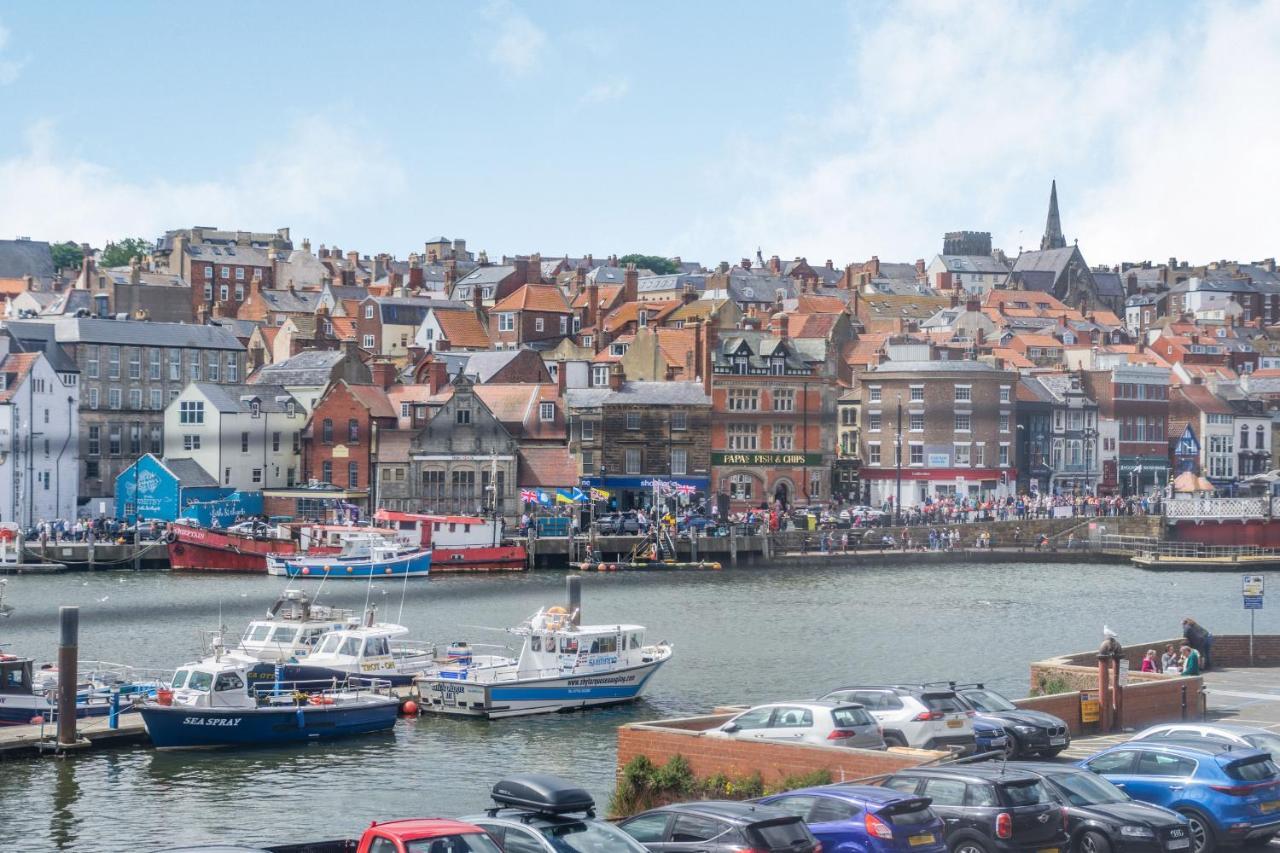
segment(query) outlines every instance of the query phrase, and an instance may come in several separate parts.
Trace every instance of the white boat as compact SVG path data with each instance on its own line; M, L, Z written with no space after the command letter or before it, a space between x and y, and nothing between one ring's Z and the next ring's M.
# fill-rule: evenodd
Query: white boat
M13 612L14 608L11 606L4 603L4 597L7 586L7 579L3 578L0 578L0 617L7 617Z
M465 644L453 645L449 659L418 676L423 711L491 719L580 709L631 702L640 696L652 676L671 658L672 648L668 643L647 644L643 625L579 625L580 608L575 607L577 577L570 577L570 610L563 607L544 608L510 632L524 638L518 659L497 655L474 655Z
M133 697L151 695L169 681L169 672L141 670L121 664L97 661L78 661L77 666L76 717L106 716L115 707L121 712L129 711ZM58 670L48 663L37 670L31 658L0 653L0 726L52 720L57 710Z
M349 626L329 632L321 637L314 650L298 663L286 666L285 676L288 680L315 681L337 677L340 681L348 676L376 677L397 686L412 683L416 676L437 664L434 645L402 639L410 632L402 625L373 622L371 609L367 625Z
M269 609L266 618L251 622L233 651L246 657L269 662L287 662L300 660L312 652L323 635L332 631L361 625L357 611L317 605L303 590L286 589Z

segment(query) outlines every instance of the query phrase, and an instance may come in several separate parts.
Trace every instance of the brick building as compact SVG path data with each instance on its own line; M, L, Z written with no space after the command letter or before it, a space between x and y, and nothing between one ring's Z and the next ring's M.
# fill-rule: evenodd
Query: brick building
M861 478L869 483L869 500L872 505L896 503L901 482L901 507L911 507L935 497L1003 498L1014 493L1017 477L1014 453L1015 411L1014 389L1019 377L1015 372L1000 370L984 362L964 361L888 361L861 376Z
M358 385L339 380L332 384L318 400L303 432L303 458L304 480L314 480L335 485L352 493L363 492L365 499L353 501L363 510L371 512L376 507L376 496L372 494L374 467L376 463L379 432L396 430L399 419L383 388L376 385Z
M569 438L570 454L579 461L581 483L611 492L610 505L623 510L651 506L653 480L670 481L694 489L687 497L694 502L710 496L711 401L700 382L676 382L622 381L622 372L615 368L608 387L572 389L566 393L570 429Z
M1147 494L1168 484L1168 437L1170 369L1150 365L1118 365L1110 370L1089 370L1082 373L1085 392L1098 403L1102 471L1099 493Z
M572 310L558 286L529 284L497 302L489 312L489 337L497 349L517 349L527 343L555 340L569 335Z

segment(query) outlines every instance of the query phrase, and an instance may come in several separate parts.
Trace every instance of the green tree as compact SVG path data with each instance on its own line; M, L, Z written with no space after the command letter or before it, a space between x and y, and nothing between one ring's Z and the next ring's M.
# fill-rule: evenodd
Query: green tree
M79 244L71 241L54 244L50 246L55 269L70 269L79 268L83 259L83 254Z
M679 270L674 261L659 256L638 254L628 254L619 259L619 263L624 266L628 263L634 263L638 269L647 269L657 274L664 275L677 273Z
M142 259L152 251L152 243L142 238L126 238L118 242L109 242L103 250L101 258L101 265L108 268L112 267L127 266L135 258Z

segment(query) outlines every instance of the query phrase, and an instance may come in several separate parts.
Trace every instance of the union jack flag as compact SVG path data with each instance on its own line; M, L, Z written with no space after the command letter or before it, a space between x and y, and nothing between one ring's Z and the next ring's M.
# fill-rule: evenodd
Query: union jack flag
M686 495L692 495L697 490L694 486L687 484L682 484L678 483L675 485L675 489L679 494Z
M529 503L534 503L538 502L538 495L537 491L524 489L520 493L522 502Z

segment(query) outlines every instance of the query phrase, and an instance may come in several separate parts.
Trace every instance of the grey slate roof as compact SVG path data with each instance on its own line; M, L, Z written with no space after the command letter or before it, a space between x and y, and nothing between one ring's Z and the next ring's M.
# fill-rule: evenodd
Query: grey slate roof
M259 324L250 320L243 320L236 318L213 318L209 320L209 324L222 327L239 337L246 339L250 337L255 329L259 327Z
M302 406L283 386L267 384L249 384L225 385L216 383L198 382L196 386L214 406L219 412L232 413L249 413L251 399L258 398L261 412L286 413L288 401L293 401L296 410L301 410Z
M313 313L317 307L320 295L320 291L308 291L281 289L263 289L261 293L269 311L285 313Z
M1126 292L1119 273L1096 271L1092 274L1100 296L1106 297L1123 297Z
M217 487L219 484L217 480L192 459L187 457L179 458L164 458L160 460L161 464L171 472L179 481L183 488L204 488Z
M1014 271L1022 272L1033 271L1051 271L1057 277L1065 269L1077 250L1076 246L1070 246L1063 248L1024 252L1015 260Z
M894 361L890 360L882 363L871 370L872 373L879 372L886 373L899 372L998 372L996 368L985 362L952 360L922 361Z
M140 345L241 351L245 348L231 331L218 326L124 320L112 320L92 318L62 317L55 321L56 339L61 343L98 343L128 345Z
M265 249L251 246L206 244L187 244L185 248L193 263L208 263L268 267L272 266Z
M479 267L457 281L458 285L480 285L497 284L516 272L515 266L489 266L487 267Z
M566 391L566 404L572 408L586 408L615 405L700 406L711 406L711 399L705 393L701 382L683 382L630 381L624 383L619 391L603 388L570 389Z
M953 272L989 274L1006 274L1010 271L1007 264L989 255L970 256L966 255L938 255L947 270Z
M403 325L420 325L425 317L428 311L435 303L427 299L408 297L391 297L373 297L374 302L378 306L382 322L386 324Z
M493 376L508 364L519 354L520 350L506 350L502 351L479 351L469 353L466 362L459 370L463 373L472 377L478 382L482 384L489 381Z
M304 351L288 359L262 367L255 376L255 384L262 384L297 387L320 387L328 384L335 366L344 359L345 352L340 350L310 350Z
M0 278L20 279L27 275L31 275L37 279L49 280L55 273L50 246L46 241L21 240L0 240Z
M78 373L79 369L75 362L56 341L54 325L48 322L34 322L9 321L4 324L15 342L18 351L27 352L43 352L55 371L59 373Z
M639 277L637 281L637 292L642 293L654 291L681 291L686 284L692 284L695 290L700 292L705 289L705 275L672 274L670 275L655 275Z

